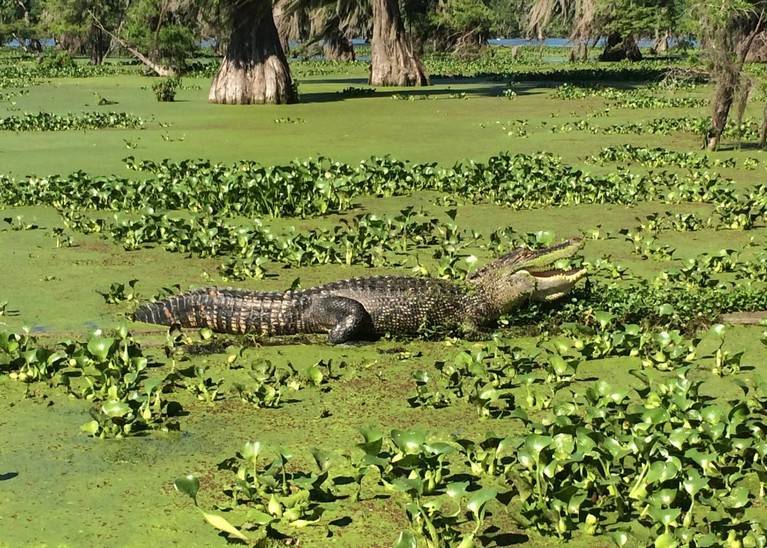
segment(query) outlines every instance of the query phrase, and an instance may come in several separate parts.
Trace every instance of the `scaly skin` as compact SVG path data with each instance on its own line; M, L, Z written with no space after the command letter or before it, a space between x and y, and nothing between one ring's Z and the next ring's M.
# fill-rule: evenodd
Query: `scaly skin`
M207 327L217 332L239 334L283 335L327 332L332 343L375 338L385 334L412 334L424 329L437 328L472 330L492 323L500 316L529 299L552 300L566 293L578 279L584 275L584 271L534 270L546 264L547 259L571 255L580 245L579 241L571 240L560 245L538 252L518 250L497 260L484 268L462 285L439 279L383 276L347 279L304 290L280 292L262 292L232 289L206 288L143 305L134 313L135 320L150 323L196 328Z

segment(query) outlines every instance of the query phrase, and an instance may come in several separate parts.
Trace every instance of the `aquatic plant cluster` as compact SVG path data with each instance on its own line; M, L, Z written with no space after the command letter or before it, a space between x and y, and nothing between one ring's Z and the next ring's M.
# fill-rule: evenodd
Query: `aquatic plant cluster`
M541 124L552 133L567 133L575 131L587 131L594 134L606 134L610 135L627 134L634 134L638 135L649 134L667 135L677 132L685 132L704 136L710 125L710 119L706 117L697 117L683 116L681 117L663 117L648 119L643 121L614 124L605 126L593 124L588 119L580 119L574 122L569 121L558 125L552 125L545 121ZM746 119L740 124L729 121L722 134L728 138L751 140L758 139L760 123L753 119Z
M592 163L603 165L607 163L635 163L645 167L677 167L689 169L732 168L741 167L745 169L756 169L760 164L759 158L744 158L739 167L736 158L716 158L700 152L687 151L683 152L670 150L659 147L649 148L626 144L603 148L598 155L588 158Z
M603 175L593 175L564 163L556 156L546 153L527 155L502 153L483 162L458 163L450 168L442 168L433 163L409 163L386 157L374 157L355 166L322 158L295 162L282 166L267 167L251 162L240 162L230 165L213 165L206 161L159 162L127 160L128 167L150 174L148 178L96 177L80 172L68 176L30 177L17 180L3 177L0 189L0 202L10 205L53 205L60 209L84 209L134 211L149 208L157 210L184 210L234 216L290 216L307 217L341 212L354 208L354 198L369 195L383 197L406 195L419 190L437 191L467 202L496 204L518 209L585 204L634 204L644 201L659 200L670 203L689 201L718 204L723 211L733 201L748 198L759 206L758 192L742 199L731 182L715 173L693 172L684 175L665 171L637 174L623 170Z
M607 86L580 86L567 83L556 88L553 96L558 99L574 100L595 97L605 99L610 107L635 109L644 108L698 108L707 105L707 99L703 97L691 96L659 95L658 91L664 92L668 89L661 87L657 89L647 86L636 89L625 89Z
M677 331L637 324L621 324L609 313L597 313L592 324L568 327L558 335L543 335L527 350L500 336L474 350L461 350L427 370L414 370L415 395L408 400L411 406L440 408L464 400L485 420L512 418L523 426L517 434L479 438L439 437L421 429L383 431L374 427L361 429L362 441L343 454L312 450L313 471L288 464L293 454L255 441L246 443L237 455L220 463L219 469L232 475L217 510L246 516L237 526L220 514L200 510L209 523L231 537L252 540L274 539L320 522L327 504L345 498L357 501L383 496L404 496L407 524L394 546L407 546L420 542L435 546L492 538L486 519L502 507L518 525L566 540L576 531L587 535L610 534L620 546L633 537L709 546L738 541L755 547L766 541L763 528L748 512L763 499L766 481L767 384L736 380L744 395L731 400L714 399L700 391L706 375L736 376L744 366L742 354L724 348L725 328L717 324L709 330L707 347ZM43 381L93 403L93 420L83 425L83 431L95 437L121 437L158 429L178 428L181 407L167 398L181 388L211 405L233 396L258 407L286 406L285 395L303 390L330 390L350 366L322 361L301 371L258 360L249 363L249 380L225 390L200 367L184 368L191 337L170 331L164 344L171 371L157 377L161 365L146 357L131 335L122 329L110 335L96 332L85 342L63 341L49 349L25 333L0 332L0 372L30 386ZM572 391L579 369L592 360L611 356L636 357L636 387L617 390L604 381L589 384L585 391ZM176 489L196 500L200 481L192 475L176 479ZM226 367L248 367L239 347L227 349ZM210 341L213 334L203 329L198 340Z
M142 128L146 122L139 117L125 112L93 112L64 115L46 112L38 112L36 113L27 113L20 115L10 115L0 118L0 131L50 131L87 130L109 128Z

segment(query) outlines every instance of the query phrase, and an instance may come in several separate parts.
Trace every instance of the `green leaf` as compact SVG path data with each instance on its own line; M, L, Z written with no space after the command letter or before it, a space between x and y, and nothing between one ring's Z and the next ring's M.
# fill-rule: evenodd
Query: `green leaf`
M98 433L100 427L98 421L93 420L84 424L80 427L81 431L82 431L91 435L94 436Z
M555 233L549 229L544 231L538 231L534 233L536 243L543 246L550 246L554 242L555 238Z
M246 442L240 452L243 458L253 464L255 463L261 451L262 447L261 442L257 441L251 442Z
M467 489L469 485L468 480L463 482L452 482L448 484L445 488L445 492L449 497L454 498L458 498L463 496L467 493Z
M174 480L174 486L177 491L190 497L197 505L197 496L200 485L199 480L195 475L190 474Z
M601 329L605 330L614 319L614 315L608 312L602 311L598 311L594 313L594 318L599 324Z
M497 490L493 488L484 488L472 493L471 493L466 506L469 512L473 513L478 520L482 516L484 507L488 502L496 498L497 494Z
M674 523L681 513L681 508L665 508L655 505L651 505L648 513L656 522L661 524L665 527L667 527Z
M561 433L554 436L552 446L554 449L554 457L559 460L564 460L569 458L575 450L575 441L572 435L564 433Z
M272 516L262 511L254 509L249 509L246 515L246 521L254 523L261 526L267 525L271 523L276 520Z
M701 476L697 469L691 468L687 473L687 478L682 483L685 490L693 499L699 491L707 486L709 480Z
M306 371L306 375L309 380L314 386L318 386L323 382L324 376L321 370L315 365L310 367Z
M411 373L411 377L418 383L425 384L429 382L430 378L428 372L424 370L416 370Z
M528 435L525 439L524 445L528 450L534 459L538 461L541 452L552 443L552 436L532 435Z
M673 462L669 461L664 462L656 461L650 467L645 479L647 484L652 484L657 482L662 483L668 480L675 478L679 470Z
M721 324L713 324L710 329L710 333L714 336L720 339L724 337L726 330L726 329L725 325Z
M612 541L619 547L623 547L628 543L629 537L627 533L623 531L615 531L609 534Z
M434 442L423 445L430 452L437 455L443 455L452 453L456 451L455 447L449 443L441 442Z
M293 521L288 524L291 526L297 528L303 528L315 524L319 522L320 518L312 520L302 519L298 519Z
M322 472L326 471L330 467L331 459L331 455L328 453L317 448L312 448L310 451L317 466Z
M94 358L101 362L106 361L110 350L114 342L114 338L106 338L94 335L89 340L87 344L87 350Z
M423 481L419 478L396 478L391 483L391 487L396 491L408 493L420 496L423 491Z
M393 430L391 433L392 440L400 451L406 454L417 454L421 452L421 448L425 444L426 438L426 433L420 430L411 429L403 431L399 430Z
M411 530L404 530L406 531L401 531L397 539L394 544L394 548L418 548L417 540L414 534Z
M224 518L218 515L202 512L203 516L208 523L217 529L222 531L238 539L249 542L248 538Z
M742 508L748 504L749 498L749 492L747 488L741 486L733 489L728 496L723 499L722 501L725 508L734 509Z
M368 426L357 429L363 437L366 444L370 444L382 440L384 434L377 428L372 426Z
M102 405L102 412L107 416L111 418L119 417L123 417L129 413L130 413L131 409L127 403L119 401L108 401Z
M675 310L673 306L671 304L665 303L659 307L658 314L662 316L669 316L674 314Z
M677 540L672 533L664 533L657 537L654 543L654 548L676 548L679 544Z

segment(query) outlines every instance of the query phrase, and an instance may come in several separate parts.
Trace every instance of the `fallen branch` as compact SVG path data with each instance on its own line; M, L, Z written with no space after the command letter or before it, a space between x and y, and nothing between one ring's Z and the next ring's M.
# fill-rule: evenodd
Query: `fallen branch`
M154 62L150 59L117 35L105 28L98 18L94 15L92 11L88 9L88 13L100 30L108 35L143 64L153 70L157 75L165 77L176 76L176 72L172 69Z

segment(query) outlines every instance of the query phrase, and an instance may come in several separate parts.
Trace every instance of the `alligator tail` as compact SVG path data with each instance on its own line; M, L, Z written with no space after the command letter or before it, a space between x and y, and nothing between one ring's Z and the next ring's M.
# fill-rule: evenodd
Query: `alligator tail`
M133 319L141 322L164 325L178 325L184 327L205 327L208 319L213 319L206 311L215 309L215 303L209 290L198 290L183 294L171 296L159 301L143 304L134 312Z
M193 328L208 328L221 333L241 334L255 332L267 334L288 334L297 332L300 315L296 300L289 294L218 288L205 288L178 295L171 296L159 301L142 305L134 313L134 320L148 323Z

